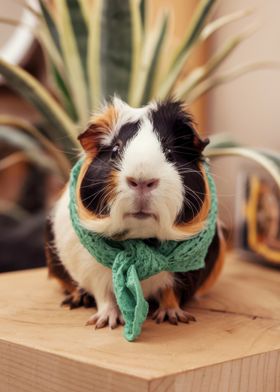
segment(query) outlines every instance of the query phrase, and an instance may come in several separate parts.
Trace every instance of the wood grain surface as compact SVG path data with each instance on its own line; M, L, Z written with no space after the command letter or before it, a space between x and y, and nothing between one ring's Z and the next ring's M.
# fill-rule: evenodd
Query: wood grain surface
M122 391L155 391L234 392L280 392L280 271L270 269L239 260L238 256L230 255L227 260L225 269L219 281L207 296L192 301L188 307L198 320L194 324L173 326L168 324L156 325L151 319L145 322L142 335L135 343L124 341L122 327L112 331L108 329L96 330L92 327L85 327L85 322L95 309L78 309L70 311L59 306L63 296L55 282L47 280L47 273L45 269L11 273L0 275L0 391L47 392Z

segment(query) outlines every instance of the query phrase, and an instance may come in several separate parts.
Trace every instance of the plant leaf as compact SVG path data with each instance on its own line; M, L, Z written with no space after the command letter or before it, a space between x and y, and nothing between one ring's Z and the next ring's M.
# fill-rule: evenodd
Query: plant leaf
M91 102L91 110L97 110L100 104L101 100L101 65L100 56L101 34L101 22L102 0L95 0L94 7L94 12L91 13L90 17L89 28L88 51L88 58L87 65L89 81L89 86Z
M10 154L5 158L0 161L0 170L5 170L9 167L23 161L27 162L31 162L42 168L46 170L55 172L57 168L53 159L48 156L37 143L28 136L20 133L19 131L12 128L8 126L2 126L0 129L0 140L15 146L21 150L14 154Z
M178 50L173 61L173 65L177 64L180 60L184 58L186 54L189 50L197 41L199 37L208 16L210 12L216 1L217 0L201 0L195 12L190 25L186 33L181 45Z
M147 104L153 96L153 92L159 70L160 61L162 57L162 54L164 49L167 36L169 20L167 13L163 18L161 22L160 27L157 31L157 36L155 37L154 44L152 48L152 54L148 57L144 52L143 57L143 61L149 61L147 65L142 64L142 71L144 74L143 76L139 75L139 87L141 96L140 102L138 98L137 106L139 105ZM147 41L151 40L151 36L147 36Z
M59 34L53 18L44 0L39 0L39 2L43 17L43 21L45 22L45 25L59 53L62 54L62 50L60 40Z
M117 93L124 101L128 101L128 93L130 85L131 75L133 64L132 55L134 34L131 2L132 0L102 0L102 7L101 28L100 37L101 35L100 53L101 83L102 99L107 99Z
M76 110L74 105L72 99L69 89L59 70L58 69L55 64L51 63L50 66L54 81L56 85L60 100L64 103L64 107L71 118L74 122L77 122L78 118Z
M215 71L228 56L233 52L235 48L249 36L248 32L242 33L233 38L230 38L223 47L214 54L203 66L195 68L180 84L175 90L175 96L180 99L185 100L193 89Z
M11 154L4 158L0 160L0 171L4 171L13 166L19 163L32 163L46 170L50 171L55 171L56 168L53 162L48 156L42 155L42 151L37 149L33 147L29 152L29 150L25 151L21 151ZM1 140L1 133L0 138Z
M277 166L280 172L280 154L274 151L266 149L257 149L255 150L259 152L263 155L267 157L267 158L272 160Z
M247 9L243 10L239 10L230 14L226 15L223 16L211 22L204 27L200 34L199 39L201 41L207 40L211 35L221 28L233 22L241 19L252 14L253 10L251 9Z
M128 103L132 104L132 100L135 92L138 81L140 66L140 59L142 46L143 34L141 22L141 18L140 11L138 3L138 0L130 0L130 13L132 36L132 46L130 55L131 57L131 67L129 83L128 99ZM130 53L127 51L127 55Z
M18 27L27 29L37 40L41 43L42 47L46 49L49 55L53 60L54 63L61 67L62 61L59 54L57 50L53 45L53 43L46 26L44 26L42 22L39 29L35 27L38 27L36 26L31 26L26 23L22 22L24 21L9 18L1 17L0 20L0 24L4 24ZM41 18L40 21L41 23Z
M280 171L279 162L277 163L275 162L276 158L269 156L268 152L264 153L259 150L251 148L241 147L224 147L218 148L220 147L211 148L211 146L206 150L205 154L207 157L212 158L231 156L235 156L250 159L254 161L263 167L272 177L276 183L280 190ZM277 157L277 162L280 157Z
M0 17L0 24L4 24L12 26L19 26L24 27L28 29L33 33L34 32L32 27L26 23L25 25L22 21L16 19L4 17Z
M270 61L264 62L257 62L250 64L242 65L234 68L224 73L214 77L207 79L201 83L196 86L188 95L188 103L190 104L207 92L225 83L227 83L249 72L260 70L262 70L266 68L271 69L276 69L280 70L280 63Z
M174 85L178 79L182 70L186 63L186 62L190 55L191 50L199 41L199 36L204 26L208 16L210 12L217 0L201 0L197 8L180 46L177 49L173 57L165 75L164 74L161 86L157 94L158 97L162 99L169 95Z
M141 20L142 27L143 31L146 31L147 17L147 13L148 9L147 4L147 0L140 0L140 4L139 4Z
M90 19L90 13L93 12L92 7L92 0L79 0L80 5L81 9L81 11L85 20L87 25L89 25Z
M89 110L89 105L86 82L82 64L82 60L79 54L78 46L71 18L71 12L68 6L67 0L56 0L55 4L56 6L57 28L59 33L64 62L68 77L69 85L78 116L80 125L84 126L88 120Z
M21 133L26 134L34 139L41 147L43 149L54 159L64 179L68 179L71 166L69 161L66 157L65 154L60 151L57 146L48 139L36 128L34 126L20 118L4 115L0 115L0 125L9 126L12 132L13 129L17 129L21 131Z
M43 115L47 122L56 132L57 140L64 139L68 144L69 149L75 147L79 146L76 137L77 129L76 131L76 126L43 86L32 76L18 66L7 63L4 59L0 59L0 72L9 84L14 89L32 104Z
M25 0L13 0L17 3L21 5L26 9L32 14L38 18L39 19L41 18L41 14L31 5L29 1Z
M81 7L81 3L77 0L67 0L67 4L71 21L73 27L73 31L76 41L81 61L86 82L88 82L87 71L87 61L88 39L89 32L88 30L88 26L84 17Z
M221 134L217 134L211 135L210 140L210 142L208 146L206 146L205 152L209 149L218 148L237 147L241 147L241 145L231 138L228 134L224 133L219 133Z
M17 221L21 221L25 220L29 218L31 214L27 212L27 211L17 204L6 200L0 199L0 213L7 216L12 217Z

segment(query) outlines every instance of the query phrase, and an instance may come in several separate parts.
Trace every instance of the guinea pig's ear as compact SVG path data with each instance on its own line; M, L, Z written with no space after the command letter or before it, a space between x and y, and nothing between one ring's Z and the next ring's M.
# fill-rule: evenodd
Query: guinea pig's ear
M103 133L102 131L97 124L93 123L90 123L85 131L78 136L78 140L80 141L81 145L86 153L93 154L94 154L98 151L100 144L101 137Z
M202 153L205 148L209 143L210 142L209 138L201 139L197 132L197 131L194 130L193 144L196 150L200 153Z
M187 105L181 104L181 112L183 119L184 128L187 133L189 133L189 132L193 135L191 141L192 139L192 148L200 154L201 154L210 141L209 138L206 138L202 139L196 129L196 126L192 116L189 112L186 106Z
M95 155L99 149L101 144L104 139L110 135L113 131L117 116L117 112L114 106L110 105L104 110L101 114L92 116L89 122L87 129L77 137L86 153L93 154Z

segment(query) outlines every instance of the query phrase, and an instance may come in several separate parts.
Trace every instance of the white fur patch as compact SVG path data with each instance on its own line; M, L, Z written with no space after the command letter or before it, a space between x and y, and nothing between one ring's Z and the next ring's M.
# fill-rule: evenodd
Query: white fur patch
M110 134L105 136L103 142L104 145L110 145L112 141L116 136L123 125L127 123L133 123L139 121L147 112L150 106L146 106L139 108L133 108L128 105L116 96L115 96L113 100L113 104L116 110L117 116L116 123L114 124L114 128Z
M69 189L67 188L58 203L55 209L53 218L56 248L60 259L62 263L75 281L83 288L94 296L97 303L98 309L102 309L110 303L114 302L115 298L113 294L112 279L112 271L96 261L83 246L80 242L72 226L68 207L69 199ZM167 272L163 272L141 282L145 298L156 296L160 288L172 286L173 280L172 275Z
M119 233L128 232L124 238L144 238L155 237L161 240L181 240L189 237L188 233L177 230L174 224L176 218L182 207L184 194L182 181L178 172L172 163L168 162L162 149L161 143L156 133L154 132L152 124L146 113L141 119L141 124L138 132L126 145L120 165L118 175L117 196L112 202L110 206L110 215L108 218L92 220L82 220L83 225L88 229L108 236L112 236ZM124 217L135 212L135 192L128 185L126 181L127 177L144 180L155 179L159 179L159 186L151 192L150 203L150 211L157 216L157 220L151 217L144 220L139 220L132 217Z

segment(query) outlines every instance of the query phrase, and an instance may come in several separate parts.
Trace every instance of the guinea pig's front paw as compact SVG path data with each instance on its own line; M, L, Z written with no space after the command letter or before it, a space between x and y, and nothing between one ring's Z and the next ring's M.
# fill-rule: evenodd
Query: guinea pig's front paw
M160 307L153 313L152 317L156 322L157 323L161 323L166 320L167 320L172 324L177 326L178 322L188 323L191 321L196 321L195 317L186 311L178 307L179 308L164 308Z
M87 322L86 325L95 325L96 330L97 329L102 328L108 325L111 329L115 329L118 325L124 325L124 320L119 309L117 305L108 305L108 306L99 310L93 315L90 318Z
M95 305L95 301L92 295L88 293L83 289L81 288L76 288L71 294L67 295L66 296L64 300L62 301L61 306L67 306L71 309L74 309L83 306L87 308L96 306Z

